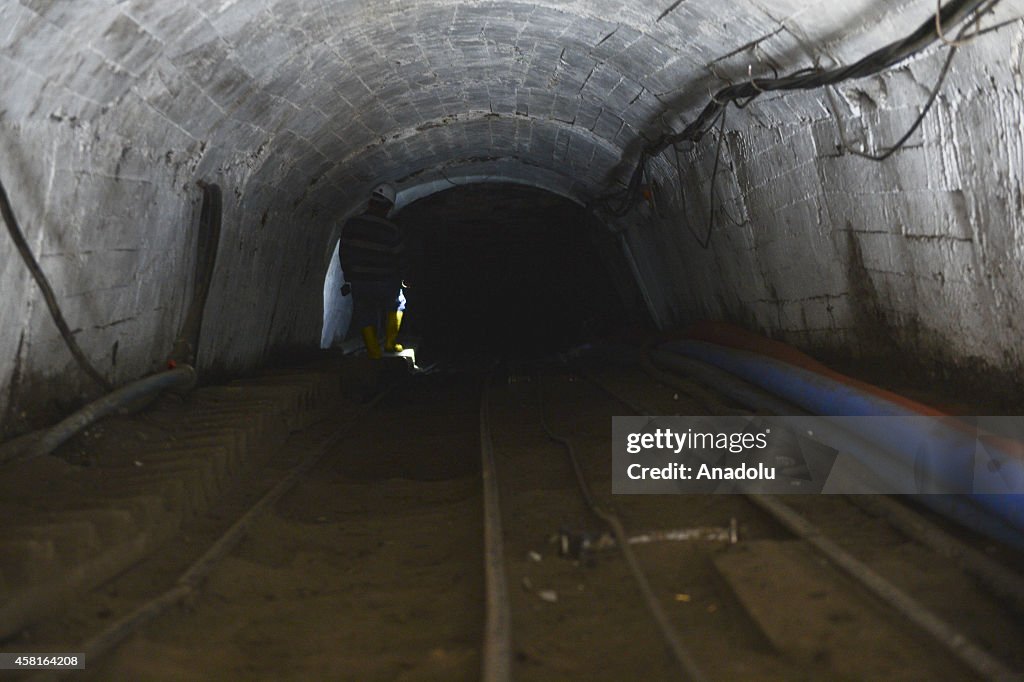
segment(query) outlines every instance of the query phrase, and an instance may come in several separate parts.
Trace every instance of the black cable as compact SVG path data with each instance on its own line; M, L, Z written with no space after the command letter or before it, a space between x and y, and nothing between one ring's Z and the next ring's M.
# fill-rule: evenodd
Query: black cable
M76 342L72 333L64 318L52 288L49 282L34 256L15 217L12 207L2 182L0 182L0 210L9 233L23 261L35 280L41 291L50 313L67 347L81 368L90 378L107 391L113 390L113 386L93 365Z
M902 148L923 122L937 98L951 66L956 53L956 48L952 46L942 69L938 80L921 112L907 131L895 144L885 151L879 154L872 154L849 148L844 150L862 158L880 162L886 160Z
M703 240L697 240L702 249L707 250L710 245L710 241L714 225L714 221L716 198L715 189L725 131L727 108L723 108L720 117L718 141L716 147L716 151L711 180L709 184L709 222L707 231Z
M957 50L957 46L951 46L947 57L942 68L938 79L920 113L905 134L887 150L879 154L866 153L852 148L844 144L844 150L857 156L879 162L886 160L902 148L923 122L936 100L948 75Z
M890 148L879 154L868 153L851 148L845 141L837 113L833 111L839 129L843 150L859 157L878 162L884 161L900 150L919 128L937 99L949 72L958 48L966 33L971 27L976 26L978 22L1000 0L989 0L986 6L981 7L970 22L963 27L954 41L945 40L941 26L938 22L938 12L936 16L936 31L939 36L950 48L947 58L924 106L909 129ZM709 203L709 221L706 236L702 241L696 234L693 235L702 249L708 250L714 225L715 199L715 190L724 129L724 120L727 107L723 107L721 115L722 121L720 126L715 165L712 175ZM756 96L739 103L734 101L736 108L745 108ZM722 210L734 225L740 225L722 205ZM973 39L983 32L977 31L968 39Z
M651 615L659 629L670 652L684 674L684 679L700 682L708 679L697 665L690 651L685 647L659 601L629 541L625 527L617 513L599 502L593 494L576 454L572 440L554 432L547 419L544 395L543 376L538 373L536 377L538 408L542 428L547 437L564 448L575 477L580 494L590 511L608 526ZM595 379L586 374L586 378L602 387Z
M685 140L699 141L722 109L731 103L757 97L766 92L780 91L811 90L853 79L858 79L877 74L925 49L941 38L933 14L907 37L884 46L850 65L827 70L805 69L780 78L753 78L744 82L724 87L714 94L699 116L680 132L663 136L645 149L649 156L656 156L673 143ZM945 31L976 12L984 13L993 8L1000 0L951 0L939 13L939 25Z
M643 149L628 186L624 191L598 198L588 204L617 216L626 215L640 199L640 182L650 158L660 155L664 150L681 142L699 142L730 103L742 109L765 92L811 90L877 74L918 53L940 40L944 40L944 33L973 15L972 26L998 4L1001 0L951 0L908 36L878 49L852 64L827 70L814 67L804 68L786 76L769 78L754 78L724 87L712 95L709 102L696 118L681 131L663 135ZM916 124L896 145L878 158L864 155L875 160L884 160L901 147L917 128L934 101L948 72L953 50L938 83ZM990 30L978 31L978 36ZM614 201L618 204L613 208L610 201Z

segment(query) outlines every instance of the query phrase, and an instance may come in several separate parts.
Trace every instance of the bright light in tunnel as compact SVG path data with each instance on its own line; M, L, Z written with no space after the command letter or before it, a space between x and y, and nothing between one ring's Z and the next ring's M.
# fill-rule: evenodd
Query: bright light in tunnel
M345 280L339 261L339 242L335 242L324 280L323 293L323 320L320 347L326 349L342 345L352 318L352 301L351 296L340 296L340 289Z

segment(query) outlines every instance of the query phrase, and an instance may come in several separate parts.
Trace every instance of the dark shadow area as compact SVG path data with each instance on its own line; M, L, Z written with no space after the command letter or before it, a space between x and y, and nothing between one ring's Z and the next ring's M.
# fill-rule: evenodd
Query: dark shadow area
M405 231L415 257L402 336L420 338L418 356L426 363L482 355L512 359L527 359L557 352L602 335L627 322L626 308L605 262L615 252L608 249L609 234L590 220L582 207L553 194L522 186L489 184L454 187L411 204L395 218Z
M363 440L345 449L331 464L332 469L348 480L383 483L394 478L415 481L454 481L478 476L480 468L479 406L481 378L473 373L406 376L379 404L379 409L369 411L361 422Z

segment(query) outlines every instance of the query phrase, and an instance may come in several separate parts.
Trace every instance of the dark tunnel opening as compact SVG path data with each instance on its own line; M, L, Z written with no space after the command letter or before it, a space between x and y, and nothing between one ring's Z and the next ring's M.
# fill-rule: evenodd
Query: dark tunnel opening
M417 354L423 362L449 361L470 356L527 359L562 351L626 324L631 318L609 268L611 235L593 221L582 207L558 195L523 186L504 184L475 184L452 188L416 201L394 218L404 231L413 256L402 337L417 340Z

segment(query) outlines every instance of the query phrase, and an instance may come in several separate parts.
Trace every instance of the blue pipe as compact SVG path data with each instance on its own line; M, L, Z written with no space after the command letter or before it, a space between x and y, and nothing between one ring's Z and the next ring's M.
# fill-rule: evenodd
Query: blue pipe
M906 460L897 457L867 441L840 425L808 416L806 411L715 366L671 352L654 351L651 358L659 365L689 375L749 409L781 415L789 415L788 422L805 431L814 431L814 439L835 450L853 456L866 470L867 478L875 480L870 486L872 492L885 490L887 486L895 490L908 490L913 488L914 472ZM954 495L929 494L913 496L919 503L948 518L954 519L963 526L1016 548L1024 550L1024 533L1010 526L979 508L968 499Z
M815 440L837 451L851 454L872 474L877 484L870 492L884 492L888 490L907 490L913 483L913 470L880 449L838 425L825 421L792 403L747 382L715 366L674 353L655 350L650 354L654 362L669 369L681 372L694 378L749 409L770 414L787 416L786 423L804 433L813 431Z
M984 494L973 492L975 436L946 424L939 418L927 418L900 405L808 370L756 354L698 341L680 341L663 344L661 348L713 365L760 387L811 413L824 416L913 417L918 419L864 420L859 435L918 473L919 490L955 494L923 494L920 501L937 511L1004 541L1011 530L1015 536L1024 530L1024 495L1018 493ZM999 463L998 472L1005 490L1020 490L1024 481L1024 460L989 446L989 455ZM989 517L992 523L979 522L978 511ZM1024 544L1019 538L1009 543L1022 548Z

